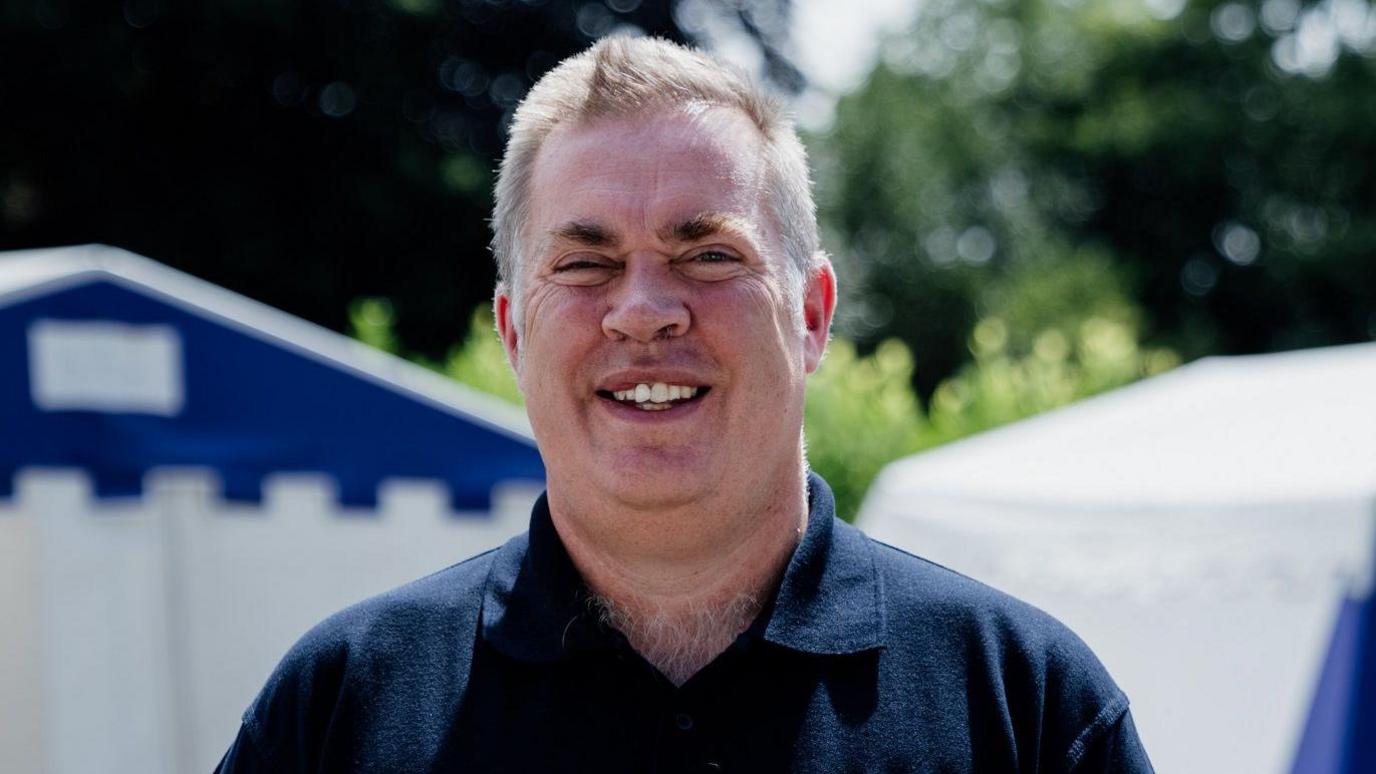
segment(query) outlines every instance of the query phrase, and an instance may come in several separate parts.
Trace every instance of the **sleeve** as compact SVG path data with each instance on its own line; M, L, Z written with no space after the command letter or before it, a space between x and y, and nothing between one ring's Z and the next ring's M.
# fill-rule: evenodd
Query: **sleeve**
M1137 734L1130 712L1124 707L1116 720L1092 731L1096 732L1085 738L1079 754L1071 763L1069 771L1075 774L1152 774L1154 770Z
M238 733L216 770L217 774L283 774L318 770L341 688L346 649L337 635L323 624L311 631L289 650L243 715Z
M278 770L263 758L246 724L241 724L238 734L216 768L214 774L274 774Z

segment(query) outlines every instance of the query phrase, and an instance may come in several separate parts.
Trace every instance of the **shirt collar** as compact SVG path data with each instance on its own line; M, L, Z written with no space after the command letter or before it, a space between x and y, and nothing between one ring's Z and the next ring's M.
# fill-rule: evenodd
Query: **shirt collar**
M589 606L586 587L558 536L549 513L547 495L542 495L533 506L529 531L514 538L497 550L486 586L482 610L482 636L500 651L514 658L530 661L553 661L593 647L597 642L598 619Z
M820 476L810 472L808 480L809 517L806 530L786 569L766 626L764 636L765 640L799 651L817 654L846 654L882 647L885 635L882 580L869 539L857 529L835 518L835 502L830 488Z
M869 540L855 528L834 518L834 500L828 485L813 472L808 479L809 518L805 532L786 569L775 598L751 629L770 643L812 654L846 654L882 647L885 635L882 584ZM482 612L482 637L505 655L528 661L552 661L609 646L612 642L588 605L586 587L563 546L550 518L547 498L543 495L533 507L529 532L511 540L497 551L486 586Z

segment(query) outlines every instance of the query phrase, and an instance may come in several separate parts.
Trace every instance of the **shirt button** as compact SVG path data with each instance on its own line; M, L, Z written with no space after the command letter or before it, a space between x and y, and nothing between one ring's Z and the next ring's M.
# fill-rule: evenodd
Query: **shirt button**
M674 719L675 724L678 729L682 731L690 731L694 725L694 721L691 715L684 713L678 713Z

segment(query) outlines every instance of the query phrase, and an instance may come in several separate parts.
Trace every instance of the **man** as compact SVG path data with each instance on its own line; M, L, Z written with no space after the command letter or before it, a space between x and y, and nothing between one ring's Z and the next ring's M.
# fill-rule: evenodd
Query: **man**
M503 546L332 617L302 638L269 680L221 765L223 771L794 771L1069 772L1150 770L1122 695L1084 645L1050 617L956 574L875 542L834 518L827 484L806 470L801 438L804 380L822 358L836 301L835 278L818 242L805 158L791 125L742 78L700 54L657 40L613 39L561 64L535 86L516 114L496 193L494 250L501 268L495 315L548 470L548 491L534 509L530 531Z

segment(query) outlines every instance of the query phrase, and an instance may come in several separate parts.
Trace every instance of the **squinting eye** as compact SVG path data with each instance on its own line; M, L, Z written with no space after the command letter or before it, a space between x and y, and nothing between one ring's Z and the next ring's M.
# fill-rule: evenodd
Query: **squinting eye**
M551 280L559 284L588 286L599 285L609 280L614 274L618 268L617 264L604 260L593 258L571 258L561 263L557 264L551 268Z
M727 280L740 275L746 261L736 252L717 249L705 249L700 252L688 254L676 261L679 270L684 276L698 281L711 282Z
M578 260L571 260L555 266L553 270L556 273L561 273L577 271L602 270L608 270L613 268L612 264L591 260L580 259Z

